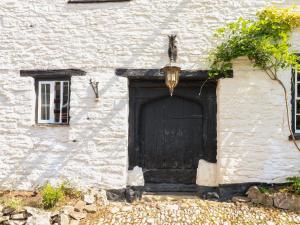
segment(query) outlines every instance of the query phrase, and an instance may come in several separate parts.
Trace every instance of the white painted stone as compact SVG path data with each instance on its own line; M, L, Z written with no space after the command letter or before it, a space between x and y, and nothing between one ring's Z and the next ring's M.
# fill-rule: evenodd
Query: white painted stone
M141 168L137 166L132 169L134 170L129 170L128 172L128 176L127 185L130 186L144 186L144 178L142 168Z
M27 211L33 216L30 216L27 220L26 225L50 225L51 217L51 212L45 212L40 210L34 209L36 208L27 207Z
M220 0L212 1L156 0L143 0L118 3L96 4L69 4L64 0L46 1L34 0L1 2L0 41L1 39L0 77L0 188L32 189L51 179L67 178L83 188L92 187L115 189L126 188L128 168L128 84L127 79L115 76L115 68L161 68L168 62L167 53L167 34L177 33L179 50L178 61L184 69L207 69L207 55L217 42L212 36L215 29L242 16L246 18L253 18L258 10L273 3L278 5L299 4L298 0L283 1L279 0L244 0L236 1ZM268 182L282 182L288 176L299 175L300 155L287 139L286 119L284 113L282 91L278 85L266 79L265 75L248 67L246 61L235 64L234 78L219 80L218 88L218 183L231 183L257 181ZM71 88L70 126L64 127L37 126L34 121L35 99L34 80L30 78L21 78L18 73L22 69L65 69L78 68L87 71L86 77L72 77ZM300 30L294 32L291 42L293 49L300 51ZM99 100L95 101L94 93L89 83L90 78L99 82ZM284 78L285 83L289 83L290 76L288 72Z
M287 126L287 120L285 112L283 89L275 82L270 80L266 74L258 70L254 70L248 60L242 58L234 62L234 78L220 80L218 86L218 148L218 183L222 184L250 182L285 182L287 176L299 176L300 154L295 148L292 142L288 140L289 132ZM291 71L280 71L280 76L286 86L287 90L291 90L290 85Z
M199 161L197 171L197 175L196 184L200 186L216 186L218 185L217 180L217 164L215 163L210 163L202 159L200 160Z

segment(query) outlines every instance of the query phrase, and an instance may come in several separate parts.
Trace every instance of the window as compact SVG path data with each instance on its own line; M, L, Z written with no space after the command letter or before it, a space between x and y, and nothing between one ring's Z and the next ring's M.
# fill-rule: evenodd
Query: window
M298 134L300 134L300 71L294 70L293 71L294 77L293 75L294 81L294 88L293 95L295 96L292 96L294 100L293 105L293 119L294 123L293 124L294 132Z
M70 84L69 80L56 80L52 81L38 80L37 82L38 87L37 106L37 122L43 124L69 124L69 102Z
M20 77L30 77L34 78L35 82L35 90L36 96L35 113L36 123L43 124L62 124L60 125L69 124L70 119L69 114L70 106L70 94L71 76L85 76L86 72L82 70L78 69L59 69L57 70L20 70Z

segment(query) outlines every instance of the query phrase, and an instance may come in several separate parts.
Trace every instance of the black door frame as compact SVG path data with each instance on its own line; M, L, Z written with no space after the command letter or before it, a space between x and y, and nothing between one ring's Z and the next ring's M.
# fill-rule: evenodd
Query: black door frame
M129 84L129 90L132 83L136 80L164 80L164 75L160 69L137 69L117 68L115 72L116 76L128 78ZM140 165L138 159L136 152L140 149L134 144L136 139L138 139L133 129L137 129L137 125L134 121L134 117L131 110L129 109L129 116L128 120L129 124L128 145L129 167L128 169L133 169L134 166ZM146 191L155 191L153 192L162 191L196 191L197 185L192 186L190 185L177 185L163 184L159 185L155 184L156 185L146 185L143 189ZM180 77L180 81L191 80L191 81L202 82L209 78L209 70L182 70ZM230 71L226 71L226 74L218 76L213 79L209 79L208 83L209 82L214 82L217 88L218 80L224 78L233 78L233 70ZM206 160L216 164L217 145L217 141L215 138L215 143L212 152L214 153L214 157L206 158ZM129 96L129 108L132 108L135 104ZM217 118L215 124L215 131L217 134ZM217 107L217 101L215 106ZM182 82L179 83L182 85ZM217 138L217 135L214 136ZM216 112L217 114L217 108Z
M135 98L135 88L155 88L164 86L164 82L162 80L158 81L146 79L129 79L129 127L128 144L129 166L130 170L137 166L142 167L143 158L142 152L140 148L140 136L139 132L140 126L139 121L141 110L140 112L140 107L147 102L149 102L149 98ZM216 118L217 108L216 95L213 99L211 98L206 99L203 101L214 101L216 105L212 104L206 104L209 105L214 105L213 109L209 109L215 114L215 119L211 121L207 121L207 130L211 132L205 134L206 141L205 146L206 150L204 155L200 158L212 163L216 163L217 139L216 141L217 134L217 130ZM190 80L182 79L180 85L182 87L186 86L191 87L200 87L203 82L203 79ZM205 85L213 85L216 89L217 81L210 81ZM154 95L153 99L157 98Z

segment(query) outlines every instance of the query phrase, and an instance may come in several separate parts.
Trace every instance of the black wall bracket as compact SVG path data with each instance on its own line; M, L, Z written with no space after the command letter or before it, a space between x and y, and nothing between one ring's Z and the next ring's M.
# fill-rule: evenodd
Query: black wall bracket
M100 98L99 97L99 92L98 88L99 82L94 81L93 82L91 78L90 80L90 84L92 87L95 94L96 99Z

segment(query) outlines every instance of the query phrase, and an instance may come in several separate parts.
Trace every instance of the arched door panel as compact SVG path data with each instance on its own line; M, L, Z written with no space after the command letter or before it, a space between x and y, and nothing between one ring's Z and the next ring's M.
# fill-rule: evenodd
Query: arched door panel
M167 89L162 81L135 81L130 83L130 103L129 126L129 169L138 166L143 167L145 183L195 184L196 178L196 173L199 159L204 159L210 162L216 162L216 83L210 83L204 88L201 96L198 95L202 81L196 81L190 82L186 81L182 81L176 89L173 97L170 97Z

